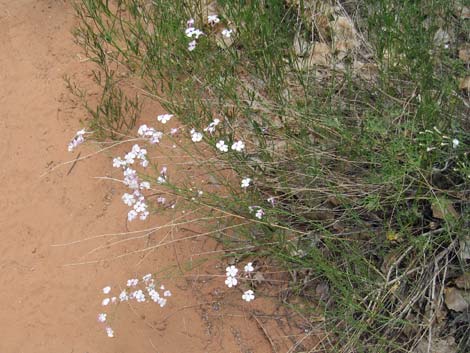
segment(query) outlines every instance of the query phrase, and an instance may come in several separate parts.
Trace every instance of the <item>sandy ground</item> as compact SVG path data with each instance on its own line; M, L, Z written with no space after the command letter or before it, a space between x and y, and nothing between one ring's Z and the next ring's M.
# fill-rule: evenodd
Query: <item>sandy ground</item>
M207 250L208 245L200 240L163 248L147 256L126 256L114 261L103 260L87 265L64 266L71 263L90 260L82 256L102 243L84 242L62 247L52 246L100 234L126 231L126 208L119 199L124 190L119 186L93 177L108 175L112 169L109 156L102 155L78 163L69 174L70 165L55 169L43 177L39 176L62 162L73 159L77 155L66 152L69 140L80 127L79 120L84 117L84 111L72 104L63 79L65 73L86 77L85 70L78 56L80 50L73 44L70 32L74 24L73 10L67 2L59 0L0 0L0 267L0 353L107 353L256 352L271 352L271 346L260 327L260 322L253 321L246 309L231 309L230 305L218 302L224 292L223 277L211 282L201 277L196 281L173 278L163 282L174 293L164 310L148 304L119 307L116 313L108 316L116 333L115 339L106 338L103 325L96 321L104 295L100 290L107 285L111 285L116 296L118 286L124 286L126 279L173 266L178 259L195 251ZM98 254L98 259L124 253L143 245L137 242L130 249L125 245L108 249ZM93 151L93 146L83 146L82 154ZM155 239L145 238L146 242L158 242L158 233ZM238 291L233 298L241 302ZM209 289L213 295L205 299ZM148 222L138 227L149 227Z

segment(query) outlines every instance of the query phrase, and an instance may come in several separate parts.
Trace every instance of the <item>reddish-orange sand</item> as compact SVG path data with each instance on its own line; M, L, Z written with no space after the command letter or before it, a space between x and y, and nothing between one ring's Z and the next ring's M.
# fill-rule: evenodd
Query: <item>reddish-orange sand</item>
M87 116L83 110L72 102L63 79L64 73L87 80L87 70L79 48L73 44L70 32L74 25L74 14L69 2L58 0L0 0L0 353L197 353L201 352L254 353L271 352L276 337L268 337L263 327L264 319L252 318L252 304L242 303L240 289L228 290L223 283L223 267L213 269L213 274L221 273L222 277L204 276L206 270L194 271L184 279L180 273L162 281L173 293L165 309L149 303L137 304L106 307L109 321L115 332L115 338L107 338L103 324L97 323L97 314L102 311L103 287L110 285L115 296L128 278L187 264L193 252L214 250L214 246L198 238L158 249L153 252L121 257L113 261L107 259L143 247L183 236L178 234L160 232L138 240L103 249L88 256L83 256L101 245L128 237L115 236L58 247L53 245L67 243L101 234L127 231L126 208L119 199L124 191L122 185L95 178L112 174L110 155L100 154L95 157L78 162L70 172L70 164L50 170L62 162L72 160L78 154L67 152L67 143L81 126L79 121ZM153 215L150 221L133 224L132 230L164 223ZM96 150L96 146L86 145L79 148L83 156ZM276 352L287 352L286 348L276 344ZM75 264L91 260L101 260L90 264Z

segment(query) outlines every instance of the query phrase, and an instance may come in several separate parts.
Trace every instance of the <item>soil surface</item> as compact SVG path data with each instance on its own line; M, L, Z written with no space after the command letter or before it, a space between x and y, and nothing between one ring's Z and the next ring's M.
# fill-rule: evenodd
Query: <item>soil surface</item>
M268 337L263 327L264 319L254 318L250 306L241 305L241 291L227 292L223 277L208 277L205 269L197 269L186 276L178 275L164 280L163 284L174 293L164 309L150 303L102 307L102 288L108 285L112 287L111 295L117 295L128 279L186 264L195 252L213 251L215 244L196 237L187 242L175 242L150 252L130 254L139 248L198 233L173 232L131 233L141 237L129 241L128 225L126 221L126 206L119 200L124 191L123 186L96 178L112 173L110 155L100 154L75 164L58 165L76 158L78 151L84 156L97 150L95 145L85 145L72 154L67 151L67 144L81 126L79 120L87 117L83 109L72 103L63 78L64 74L87 79L85 63L79 49L73 42L71 32L75 21L72 7L68 2L57 0L0 0L0 224L0 353L126 353L271 352L275 339ZM97 314L104 311L108 312L108 319L115 332L115 338L107 338L103 323L97 322ZM148 228L172 220L153 217L150 221L136 224L132 229ZM115 234L86 241L82 240L101 234ZM149 108L153 117L159 108L154 106ZM276 344L278 353L288 350ZM223 275L223 267L216 270Z

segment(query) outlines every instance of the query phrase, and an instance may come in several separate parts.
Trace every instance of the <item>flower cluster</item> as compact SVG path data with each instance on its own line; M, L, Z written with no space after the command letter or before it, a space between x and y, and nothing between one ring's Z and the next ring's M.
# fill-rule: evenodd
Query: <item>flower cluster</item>
M174 116L171 114L162 114L157 116L157 120L163 124L165 124Z
M194 38L188 45L188 49L189 51L193 51L196 47L197 42L196 41L200 36L204 34L201 30L194 27L195 22L192 18L187 21L187 27L185 31L186 36L190 38Z
M216 118L202 131L212 134L216 131L216 127L221 123L220 119ZM190 129L191 140L194 142L200 142L204 138L204 134L194 129ZM238 140L233 143L230 149L237 152L242 152L245 148L245 144L242 140ZM229 147L224 140L219 140L215 145L217 149L221 152L228 152Z
M86 133L85 129L80 129L82 130L77 131L74 137L70 142L68 145L68 151L71 152L77 147L85 141L84 136Z
M238 281L236 277L238 272L238 269L234 266L233 265L226 268L226 277L225 284L230 288L237 285Z
M229 147L224 140L220 140L216 143L216 147L219 151L224 152L228 152L229 148ZM240 152L243 150L244 150L245 146L244 142L240 140L241 141L234 142L231 147L231 149L235 151Z
M188 44L188 50L193 51L196 47L198 38L205 33L199 29L195 28L195 20L191 17L186 24L185 35L191 39L193 39ZM207 16L207 21L210 26L214 27L216 25L221 21L217 14L212 14ZM230 38L233 33L233 29L224 28L221 32L221 35L225 38Z
M145 124L144 124L139 127L138 131L138 135L142 137L147 138L151 144L158 144L163 136L163 133L154 129L155 128L149 127ZM170 118L165 118L166 122Z
M136 162L134 161L139 160L142 167L147 167L149 163L147 157L147 150L135 144L130 151L124 157L124 159L117 157L113 159L113 166L116 168L123 168L123 183L131 189L132 193L124 193L122 196L123 203L132 208L128 213L128 221L132 221L138 217L140 220L144 220L149 216L148 206L145 201L145 197L142 192L145 190L149 190L151 186L149 182L141 180L137 174L137 171L130 167Z
M226 276L225 283L227 287L231 288L237 285L239 276L238 274L239 270L233 265L226 267ZM250 289L245 291L242 296L242 299L249 302L255 299L254 291ZM244 272L246 278L250 277L254 270L253 263L249 261L244 267Z
M247 178L249 177L245 178L244 178L241 183L241 187L245 189L249 187L251 182L251 178Z
M152 277L152 274L143 275L141 282L136 278L129 279L126 284L126 289L120 291L120 295L105 297L100 304L105 307L111 304L116 304L129 301L134 299L137 303L154 302L163 308L167 303L167 298L172 295L171 291L165 289L163 285L160 286L159 290L163 291L162 295L158 290L155 281ZM108 314L104 312L98 314L97 318L98 322L107 324L108 318ZM114 337L114 331L108 324L105 328L107 336L111 338ZM111 293L111 287L107 286L103 288L102 292L107 295ZM140 284L141 288L137 288Z

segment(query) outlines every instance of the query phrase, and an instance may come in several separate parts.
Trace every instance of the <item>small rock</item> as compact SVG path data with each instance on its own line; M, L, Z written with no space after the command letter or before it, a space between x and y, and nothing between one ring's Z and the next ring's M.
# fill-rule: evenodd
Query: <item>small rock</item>
M444 290L445 294L445 303L448 309L459 312L463 312L465 310L469 307L469 303L465 299L462 291L456 288L450 287L449 287Z
M466 272L455 280L455 284L458 288L466 290L470 290L470 272Z
M466 91L470 91L470 76L468 76L466 77L461 79L459 85L459 89Z

